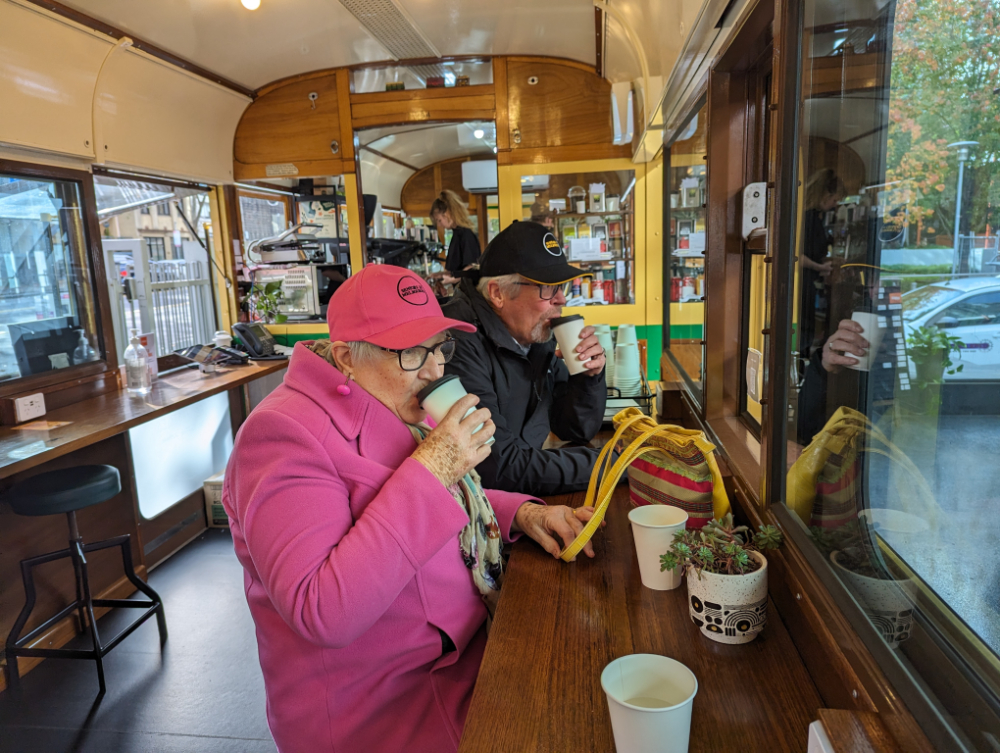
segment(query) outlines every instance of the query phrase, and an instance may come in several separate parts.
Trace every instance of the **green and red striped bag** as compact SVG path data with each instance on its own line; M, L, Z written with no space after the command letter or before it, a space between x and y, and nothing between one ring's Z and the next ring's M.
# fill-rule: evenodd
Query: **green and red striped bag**
M688 515L688 528L699 528L712 519L721 518L729 512L730 505L714 454L715 446L707 441L703 432L666 424L659 425L649 416L628 425L621 439L626 446L644 433L655 427L658 431L645 441L645 446L653 446L661 452L647 454L633 461L628 470L631 503L635 506L651 504L665 504L683 509ZM613 419L616 428L629 419L642 413L633 407L619 412Z

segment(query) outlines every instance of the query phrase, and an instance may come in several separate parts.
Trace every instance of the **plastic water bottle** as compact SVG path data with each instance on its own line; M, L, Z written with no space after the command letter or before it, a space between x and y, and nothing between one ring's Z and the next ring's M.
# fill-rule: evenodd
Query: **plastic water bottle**
M140 341L137 330L133 329L129 347L125 351L124 355L126 375L126 385L128 394L142 396L150 392L151 384L148 363L148 353Z
M73 364L79 364L97 360L98 356L90 344L84 330L80 328L79 333L79 341L77 346L73 353Z

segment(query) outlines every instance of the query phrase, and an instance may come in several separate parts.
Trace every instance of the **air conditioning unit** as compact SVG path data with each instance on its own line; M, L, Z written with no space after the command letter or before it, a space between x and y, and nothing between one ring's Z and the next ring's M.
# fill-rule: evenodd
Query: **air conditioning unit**
M477 160L462 163L462 183L465 190L471 193L481 193L496 192L498 188L497 160Z

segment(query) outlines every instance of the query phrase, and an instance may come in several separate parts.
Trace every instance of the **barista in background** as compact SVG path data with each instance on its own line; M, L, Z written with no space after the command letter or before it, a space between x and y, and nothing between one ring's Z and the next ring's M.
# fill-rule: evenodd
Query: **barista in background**
M801 256L800 302L799 317L800 327L799 348L802 358L809 359L815 346L821 345L826 338L826 322L829 317L827 279L832 270L832 263L828 258L832 237L824 222L825 215L836 206L846 193L843 183L831 168L824 168L814 173L807 182L805 193L806 210L803 216L803 252ZM823 322L818 321L822 316Z
M444 283L453 284L458 282L457 273L467 269L478 262L481 254L481 248L478 237L472 228L472 223L465 205L454 191L446 189L431 204L430 218L439 227L439 236L443 239L445 230L453 230L445 263Z
M530 221L538 223L549 229L554 229L555 223L553 213L542 204L537 202L531 206L531 214Z

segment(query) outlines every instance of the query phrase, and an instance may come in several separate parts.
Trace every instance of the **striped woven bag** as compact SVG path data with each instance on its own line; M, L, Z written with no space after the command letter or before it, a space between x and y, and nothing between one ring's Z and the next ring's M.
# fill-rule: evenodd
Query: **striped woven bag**
M721 518L729 512L730 505L714 455L715 446L706 440L703 432L670 425L657 425L651 417L643 417L630 424L622 435L622 443L627 446L639 436L655 427L657 432L645 440L645 446L657 448L660 452L649 453L632 461L628 469L630 496L633 505L664 504L682 508L688 515L688 528L699 528L712 519ZM616 428L634 417L642 415L638 408L631 407L619 412L613 419Z

